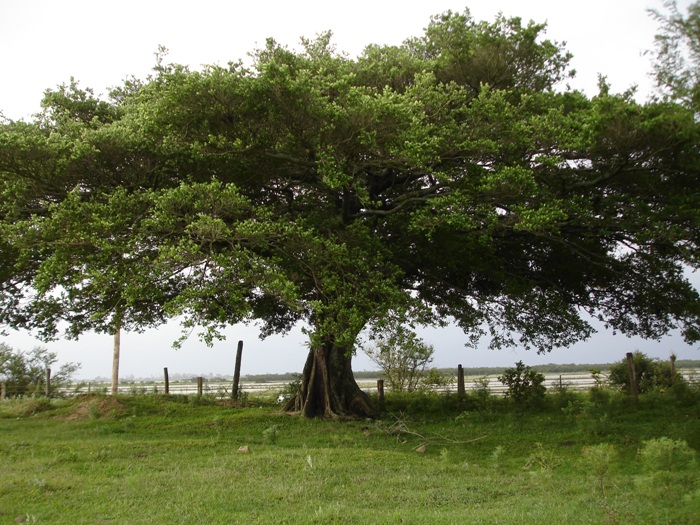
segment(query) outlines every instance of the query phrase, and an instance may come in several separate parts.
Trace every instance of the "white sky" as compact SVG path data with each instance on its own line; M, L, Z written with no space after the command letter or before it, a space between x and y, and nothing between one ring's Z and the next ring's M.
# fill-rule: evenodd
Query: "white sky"
M407 37L420 35L432 16L450 9L461 13L467 5L477 20L492 20L498 12L548 24L547 38L568 43L566 48L574 54L572 65L578 73L571 86L595 95L598 73L606 75L616 92L638 84L640 101L651 93L650 60L643 52L652 48L656 25L645 9L662 8L663 0L589 0L583 3L564 0L434 0L421 2L402 0L360 0L341 2L308 0L200 1L125 0L114 2L95 0L0 0L0 112L10 119L23 119L38 111L43 91L75 78L84 87L92 87L99 95L128 76L145 77L155 62L154 54L160 44L170 49L169 61L196 66L241 59L271 36L285 45L296 46L301 36L311 37L325 30L332 30L337 49L356 56L368 43L399 44ZM170 373L232 373L237 340L245 340L242 374L301 371L305 357L304 337L300 333L259 341L255 327L233 327L228 340L210 349L193 339L177 352L170 347L179 330L171 326L143 334L123 334L121 376L160 376L167 365ZM572 349L562 349L544 356L514 350L497 352L463 349L464 338L458 330L429 331L423 336L437 348L434 366L510 366L520 358L528 364L616 361L635 348L664 359L673 351L681 358L699 358L698 348L685 345L678 337L670 337L659 344L602 334ZM87 334L77 342L61 341L43 345L59 354L60 361L82 362L81 377L109 376L111 369L111 337ZM25 334L14 334L0 340L15 348L28 349L40 343ZM356 357L355 370L375 368L363 355ZM680 0L681 8L692 1Z

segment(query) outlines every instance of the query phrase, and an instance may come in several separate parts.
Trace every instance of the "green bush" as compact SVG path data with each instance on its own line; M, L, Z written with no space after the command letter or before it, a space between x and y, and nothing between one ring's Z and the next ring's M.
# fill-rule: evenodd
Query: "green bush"
M418 391L427 392L439 392L449 388L455 383L455 375L448 373L444 373L436 368L431 368L423 374L418 383L417 388Z
M432 362L435 349L420 338L411 330L401 325L388 330L375 338L375 345L370 345L362 348L365 354L376 364L380 367L391 390L397 392L405 391L410 392L416 390L428 364Z
M506 397L512 399L517 407L522 408L533 408L541 405L545 398L546 388L544 384L545 378L543 374L536 372L529 367L524 365L522 361L517 361L515 368L506 369L503 375L498 377L499 381L507 388Z
M649 392L655 388L665 390L673 385L684 381L681 375L677 371L674 376L671 372L670 364L650 357L639 351L633 352L633 361L635 368L637 390L640 394ZM608 378L611 385L618 388L629 394L631 386L629 375L629 366L626 358L610 366Z
M45 394L46 370L51 368L58 360L56 353L50 352L46 348L36 347L28 352L17 351L4 343L0 343L0 382L4 382L6 390L5 395L10 398L16 398L35 395L41 395ZM55 394L58 389L69 384L72 376L79 368L79 364L67 363L52 371L51 378L51 394Z
M391 391L386 394L385 398L384 411L390 413L404 412L411 414L423 413L424 414L451 414L460 412L463 408L464 400L455 394L430 392L397 392Z
M627 397L609 388L601 387L593 387L577 407L581 409L576 418L578 420L580 429L585 436L598 437L615 435L619 429L618 421L620 413L624 413L626 409Z
M475 380L475 386L469 398L473 398L475 402L475 409L482 411L486 411L491 408L493 400L493 396L489 386L490 382L489 378L487 376L483 376Z
M647 471L653 472L660 471L666 471L671 472L683 470L695 465L695 451L689 447L686 441L682 440L676 440L666 437L644 441L640 452L640 456L642 463Z
M688 383L690 382L684 380L678 381L672 386L667 391L679 406L697 406L700 402L700 389L697 384Z
M605 495L605 485L604 481L605 477L617 455L617 451L614 445L607 443L600 443L600 444L584 447L582 451L584 464L596 475L598 482L598 486L602 494Z
M561 410L568 409L570 406L582 403L584 394L571 390L565 385L562 387L557 386L551 389L548 396L547 395L548 404L556 410Z

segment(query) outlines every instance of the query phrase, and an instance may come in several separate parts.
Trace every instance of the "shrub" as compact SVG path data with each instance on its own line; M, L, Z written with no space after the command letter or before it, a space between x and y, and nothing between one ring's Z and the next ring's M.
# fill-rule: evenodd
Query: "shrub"
M700 389L695 385L684 380L682 381L677 381L668 391L679 406L694 406L700 403Z
M640 453L640 457L646 470L653 472L658 471L667 471L671 472L685 469L695 464L695 451L689 447L686 441L682 440L676 440L666 437L644 441Z
M419 391L428 392L439 392L447 389L452 386L455 381L454 375L440 372L437 368L430 368L420 379L417 387Z
M522 361L517 361L515 368L506 369L503 375L498 377L499 381L507 387L506 397L513 399L516 406L521 408L538 406L544 401L546 390L544 383L545 378L544 375L533 370L529 366L525 366Z
M432 361L435 350L433 346L426 343L410 330L402 326L398 326L387 333L377 337L375 345L362 348L366 355L381 368L391 389L398 392L405 391L411 392L416 389L426 367Z
M605 495L605 490L604 479L612 463L617 456L617 452L614 445L606 443L602 443L582 448L582 452L585 463L592 469L598 480L598 485L602 494Z
M524 470L528 470L536 468L551 475L554 469L561 465L563 461L558 455L551 451L546 449L543 444L538 442L534 446L533 450L528 459L524 467Z
M580 403L581 399L581 394L570 389L566 383L560 386L558 382L550 390L550 395L547 397L549 402L552 407L558 410L566 409L572 405Z
M655 388L665 389L671 387L674 383L683 382L682 376L676 371L675 377L673 377L669 363L665 362L650 357L639 351L633 352L633 361L635 368L637 388L638 393L646 393ZM631 388L627 359L623 359L610 367L608 379L611 385L619 388L623 391L629 393Z
M4 343L0 343L0 382L6 383L6 397L22 397L45 393L46 370L52 367L57 361L57 355L44 348L36 347L28 352L16 351ZM53 372L51 376L51 394L69 383L73 374L79 369L79 365L74 363L68 363L60 366L58 370Z
M489 378L487 376L483 376L475 380L475 386L472 395L475 400L477 409L483 411L489 410L491 407L493 396L489 386L490 382Z
M279 433L279 429L280 429L279 425L272 425L263 431L263 438L266 443L272 445L276 444L278 439Z

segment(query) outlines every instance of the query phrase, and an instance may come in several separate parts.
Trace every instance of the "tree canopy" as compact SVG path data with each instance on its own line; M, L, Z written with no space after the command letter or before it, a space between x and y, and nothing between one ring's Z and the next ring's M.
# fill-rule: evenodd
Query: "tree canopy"
M362 414L373 410L352 379L351 356L358 334L366 328L406 322L437 324L454 320L474 342L487 333L494 348L516 344L543 352L586 338L593 332L585 313L624 333L654 338L678 327L689 342L700 339L700 296L683 275L686 268L697 268L700 213L698 127L693 110L672 102L637 103L630 93L612 94L604 82L595 98L561 88L571 58L561 44L544 39L545 26L501 16L491 23L474 21L468 11L434 16L423 35L398 46L370 46L354 59L335 51L330 32L302 42L300 51L270 41L254 53L251 66L237 62L195 70L159 58L151 78L127 81L103 101L74 82L46 92L42 112L32 123L5 121L0 128L0 323L54 336L62 320L73 337L87 330L142 329L179 316L187 328L202 327L208 342L226 325L259 320L263 334L283 332L303 320L309 328L310 350L299 395L289 404L309 415Z
M678 101L698 111L700 110L700 2L696 1L688 5L687 13L682 13L675 0L664 0L665 11L651 10L651 14L660 26L659 30L655 38L656 47L655 52L654 75L658 86L665 97L669 99Z

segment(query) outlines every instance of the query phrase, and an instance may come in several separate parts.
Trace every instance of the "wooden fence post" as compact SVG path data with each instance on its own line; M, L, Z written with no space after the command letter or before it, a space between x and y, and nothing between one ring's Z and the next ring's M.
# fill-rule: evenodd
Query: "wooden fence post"
M164 390L166 395L169 395L169 379L168 368L164 366Z
M638 398L638 389L635 366L633 359L633 353L629 352L625 354L626 356L629 371L630 387L630 391L636 401Z
M378 399L380 407L380 410L384 408L385 397L384 396L384 380L382 379L378 379L377 382Z
M197 380L197 395L201 397L203 393L203 376L202 378L201 376L196 378Z
M458 389L458 394L461 398L465 395L465 391L464 370L462 364L458 364L458 378L457 376L458 385L457 383Z
M670 356L670 361L671 379L671 383L673 386L676 382L676 372L675 367L676 355L672 353Z
M235 364L233 381L232 390L232 401L238 401L239 395L239 388L240 374L241 362L243 346L243 341L239 339L237 348Z
M47 367L46 371L45 392L46 397L50 397L51 393L51 369Z

